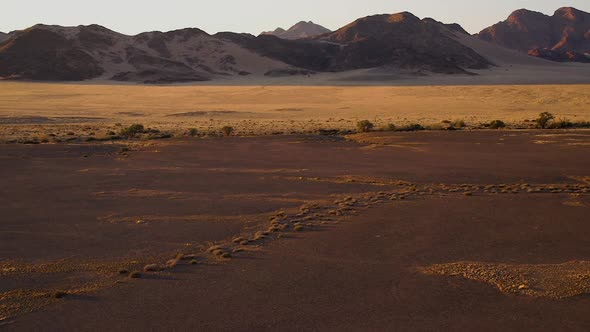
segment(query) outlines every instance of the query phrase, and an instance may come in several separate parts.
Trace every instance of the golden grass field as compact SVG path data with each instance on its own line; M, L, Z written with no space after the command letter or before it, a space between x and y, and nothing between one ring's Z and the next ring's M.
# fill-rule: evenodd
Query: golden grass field
M100 136L102 131L118 123L123 124L140 123L179 134L195 127L201 132L213 132L226 125L234 126L238 134L247 135L316 131L320 129L353 129L358 120L368 119L378 126L414 122L426 125L437 124L444 120L462 119L472 126L498 118L508 123L520 123L533 119L541 112L547 111L576 122L590 120L590 85L455 86L387 87L358 87L204 86L148 86L25 83L0 83L0 120L3 139L18 134L29 136L53 134L59 136L59 131L88 131ZM41 123L43 127L30 127Z

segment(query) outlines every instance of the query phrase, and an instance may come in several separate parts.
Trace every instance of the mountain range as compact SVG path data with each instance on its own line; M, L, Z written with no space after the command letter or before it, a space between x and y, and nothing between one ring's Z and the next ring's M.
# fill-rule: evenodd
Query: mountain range
M590 60L590 14L571 8L560 8L552 17L522 9L515 12L507 19L471 37L459 24L445 24L430 18L421 19L408 12L370 16L359 19L333 32L311 22L300 22L290 29L258 35L224 32L212 35L195 28L184 29L167 32L147 32L132 36L121 34L97 25L66 27L39 24L27 29L0 35L0 77L6 79L69 81L96 79L148 83L192 82L252 75L266 77L301 75L312 75L318 72L342 72L361 69L403 70L421 74L430 73L475 75L475 71L492 68L496 65L487 54L489 47L474 47L475 39L551 60L585 62Z
M263 32L262 31L261 35L273 35L280 38L284 39L288 39L292 40L313 37L331 32L332 31L320 25L316 24L311 21L308 22L302 21L292 26L292 27L287 30L279 27L273 31Z
M477 36L482 39L508 48L526 52L530 55L557 61L571 61L590 62L590 58L585 54L590 54L590 13L568 7L558 9L552 16L550 16L537 12L521 9L514 12L504 21L498 23L480 32Z

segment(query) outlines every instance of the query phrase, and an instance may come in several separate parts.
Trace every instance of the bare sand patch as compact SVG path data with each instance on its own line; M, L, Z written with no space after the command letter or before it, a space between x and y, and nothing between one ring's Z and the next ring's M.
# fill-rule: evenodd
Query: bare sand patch
M448 276L460 276L464 278L483 282L493 285L503 292L509 294L560 299L590 293L590 261L572 261L559 264L510 264L475 262L462 262L438 264L418 269L425 274Z

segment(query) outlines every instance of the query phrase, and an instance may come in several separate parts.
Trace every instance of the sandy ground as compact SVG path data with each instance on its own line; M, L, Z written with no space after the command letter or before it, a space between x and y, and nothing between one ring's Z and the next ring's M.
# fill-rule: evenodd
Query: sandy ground
M15 330L240 330L425 330L456 329L511 330L588 330L589 247L586 234L590 186L589 162L590 132L578 131L480 131L361 134L347 137L283 136L167 140L134 145L131 151L121 151L119 144L105 143L26 145L0 145L2 179L0 215L0 272L0 326ZM127 273L154 262L165 269L160 272L144 272L141 279L128 279ZM51 298L59 289L68 293L63 299Z
M440 125L441 121L463 119L471 128L498 118L515 126L533 126L530 121L545 111L573 121L590 121L590 89L588 85L453 86L391 87L355 87L205 86L147 86L11 83L0 83L0 139L4 141L72 141L83 141L89 138L106 138L109 131L116 132L133 123L139 123L181 136L186 135L190 128L195 128L203 135L219 134L223 126L233 126L238 135L317 133L319 129L355 130L357 121L367 119L375 123L378 128L391 123L401 125L415 122L425 125Z

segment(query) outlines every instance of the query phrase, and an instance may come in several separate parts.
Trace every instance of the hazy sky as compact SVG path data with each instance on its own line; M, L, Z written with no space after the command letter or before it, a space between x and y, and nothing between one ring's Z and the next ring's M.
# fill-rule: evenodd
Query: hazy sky
M247 32L257 34L264 30L272 30L279 26L286 28L300 20L311 20L334 30L361 17L373 14L392 13L403 11L409 11L422 18L431 17L446 23L458 22L469 32L478 32L483 28L503 20L515 9L525 8L551 14L559 7L572 6L585 11L590 11L590 0L559 1L555 0L497 0L491 1L469 0L295 0L288 1L268 0L167 0L163 1L147 0L104 0L100 1L76 0L1 0L0 21L0 31L6 32L31 26L38 23L65 25L99 24L122 33L131 34L155 30L165 31L188 27L198 27L210 33L222 31Z

